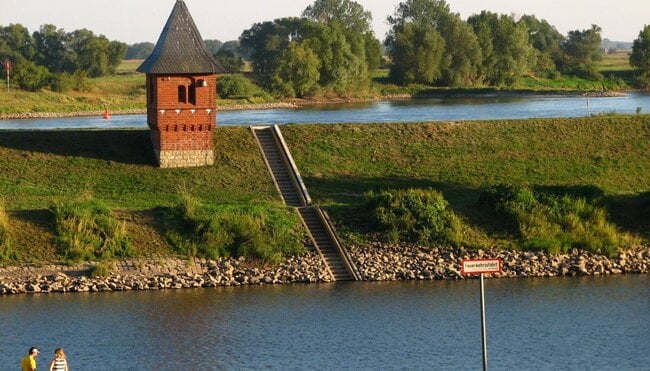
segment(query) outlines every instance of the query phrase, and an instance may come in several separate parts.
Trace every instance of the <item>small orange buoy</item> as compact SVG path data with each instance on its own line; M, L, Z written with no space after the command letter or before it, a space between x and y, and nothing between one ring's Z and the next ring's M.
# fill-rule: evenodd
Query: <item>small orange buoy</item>
M105 111L103 115L103 118L107 120L111 119L110 118L110 115L107 108L106 110L105 108Z

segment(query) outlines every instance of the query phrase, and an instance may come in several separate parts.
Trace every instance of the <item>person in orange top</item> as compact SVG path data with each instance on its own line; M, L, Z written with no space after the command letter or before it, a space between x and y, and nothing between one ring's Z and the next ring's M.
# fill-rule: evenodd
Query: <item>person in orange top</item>
M29 350L28 355L22 358L21 363L21 367L22 371L36 371L36 362L35 357L39 354L39 350L35 347L31 347Z

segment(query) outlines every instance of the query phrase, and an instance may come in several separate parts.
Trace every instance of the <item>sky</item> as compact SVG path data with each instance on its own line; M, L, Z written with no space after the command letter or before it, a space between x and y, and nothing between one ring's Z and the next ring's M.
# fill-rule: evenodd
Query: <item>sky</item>
M6 26L12 23L20 23L32 32L36 30L43 24L52 24L69 32L85 27L97 34L102 34L112 40L118 40L130 44L147 41L152 42L156 41L176 0L0 0L0 25ZM645 24L650 24L650 0L446 0L452 11L460 14L463 19L484 9L499 13L519 15L530 14L546 20L564 34L571 30L590 28L592 23L602 27L602 37L615 41L634 41ZM185 0L188 7L204 39L234 40L254 23L290 16L298 16L314 0ZM356 0L367 10L371 11L373 18L373 27L378 38L383 40L389 28L386 22L387 16L393 13L400 0Z

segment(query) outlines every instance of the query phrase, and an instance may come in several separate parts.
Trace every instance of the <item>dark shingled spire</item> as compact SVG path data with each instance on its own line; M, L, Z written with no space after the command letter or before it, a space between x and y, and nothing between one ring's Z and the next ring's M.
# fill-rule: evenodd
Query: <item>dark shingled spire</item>
M184 1L178 0L175 5L166 23L153 51L145 61L138 67L136 71L151 74L174 74L185 73L189 74L202 73L221 73L225 71L209 53Z

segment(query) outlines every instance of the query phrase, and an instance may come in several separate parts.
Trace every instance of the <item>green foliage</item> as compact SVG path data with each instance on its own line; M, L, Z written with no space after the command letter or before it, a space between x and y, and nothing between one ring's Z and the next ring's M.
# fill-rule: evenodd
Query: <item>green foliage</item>
M228 73L236 73L240 72L244 65L243 59L232 51L226 50L219 50L214 56L217 61Z
M244 98L248 99L256 97L261 97L268 98L268 94L250 80L244 76L239 74L228 74L224 75L219 75L217 82L217 93L219 98L226 99L237 99Z
M483 60L481 68L481 74L486 82L492 85L512 85L535 64L532 58L535 54L529 43L528 31L525 24L515 22L512 17L504 14L499 15L488 11L483 11L479 14L469 17L468 22L472 27L477 36L482 53Z
M430 189L410 189L406 190L393 190L365 193L365 199L366 207L371 213L376 226L383 234L385 239L391 242L411 242L426 245L434 245L449 244L457 246L463 243L463 227L461 221L448 207L448 203L440 192Z
M34 63L26 60L21 60L12 68L13 76L13 82L22 89L30 91L37 91L48 85L50 78L50 72L44 67L35 65Z
M133 250L126 231L125 223L118 221L109 208L101 202L93 199L83 199L76 201L55 203L51 208L55 218L56 241L60 253L66 260L75 261L101 260L132 256Z
M90 270L89 275L93 278L104 277L109 277L111 273L112 270L110 265L104 262L100 262L93 265Z
M3 202L0 202L0 263L6 263L4 262L14 261L18 258L18 254L15 248L15 244L12 236L12 232L11 227L9 224L9 218L5 210Z
M74 87L75 83L74 79L70 74L66 73L55 73L51 74L49 84L50 89L54 92L63 93L70 91Z
M607 215L603 208L596 206L595 201L589 198L566 195L556 195L551 193L536 191L527 187L505 186L497 186L488 190L484 199L493 206L496 211L513 219L517 232L520 236L523 247L530 250L543 250L552 254L565 253L571 249L578 248L597 253L612 256L616 254L620 248L627 248L634 244L635 240L628 235L617 231L616 227L607 220Z
M308 53L308 49L315 54L317 60L311 60L298 68L302 71L313 71L313 66L319 65L318 85L325 92L333 92L340 95L366 90L370 82L370 75L368 71L374 71L379 65L381 49L378 42L370 30L370 15L358 3L347 0L318 0L303 13L303 18L284 18L255 24L249 29L244 31L240 37L242 50L251 50L251 61L255 76L260 85L279 95L305 95L317 90L311 87L311 83L307 84L307 93L296 91L295 82L287 83L287 75L278 79L278 71L286 64L291 64L284 70L296 70L298 64L295 59L284 59L291 43L297 44L292 53ZM303 75L299 80L311 80L315 74L310 72L307 79ZM305 50L300 52L297 46Z
M560 62L558 67L561 72L598 80L603 76L597 72L595 63L602 58L600 49L602 40L601 37L601 28L596 25L592 25L591 29L570 31L566 39L561 44L561 49L564 54Z
M639 82L646 88L650 88L650 25L646 25L639 33L638 38L634 40L632 52L629 58L630 65L634 67L638 75Z
M273 76L273 90L279 92L284 96L295 97L305 97L315 95L319 88L318 83L320 76L319 70L320 62L316 54L310 48L294 42L292 42L282 56L283 62Z
M277 264L286 256L304 253L303 240L305 236L300 219L293 209L267 204L230 204L212 205L202 204L184 194L180 203L175 207L170 209L163 219L167 238L177 252L189 256L199 256L213 259L221 257L238 257L243 256Z
M473 85L479 82L478 66L481 62L481 53L476 36L467 23L461 20L459 15L451 12L447 3L443 0L408 0L398 5L394 15L387 18L392 27L385 42L388 53L392 60L391 71L391 78L395 83L406 84L416 81L431 84L439 84L447 86ZM415 69L425 72L426 77L411 79L411 76L419 76L420 72Z
M150 42L142 42L140 43L136 43L127 47L127 49L124 59L144 59L148 57L154 49L155 45Z
M428 26L415 23L403 23L394 30L394 40L390 46L390 54L393 61L390 71L390 79L395 82L403 84L416 83L432 84L442 75L441 66L445 44L444 40L437 31Z

